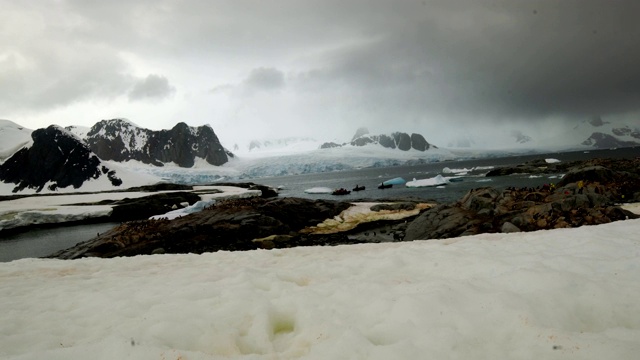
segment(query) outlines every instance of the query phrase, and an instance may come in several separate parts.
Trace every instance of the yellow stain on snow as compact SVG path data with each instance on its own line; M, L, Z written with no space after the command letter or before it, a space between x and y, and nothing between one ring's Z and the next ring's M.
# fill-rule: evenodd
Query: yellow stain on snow
M399 220L418 215L422 210L430 208L435 204L425 203L418 203L413 210L389 210L371 211L371 207L381 203L354 203L353 206L342 212L342 213L315 226L305 228L300 232L310 234L330 234L342 232L354 229L360 224L376 221L387 220Z

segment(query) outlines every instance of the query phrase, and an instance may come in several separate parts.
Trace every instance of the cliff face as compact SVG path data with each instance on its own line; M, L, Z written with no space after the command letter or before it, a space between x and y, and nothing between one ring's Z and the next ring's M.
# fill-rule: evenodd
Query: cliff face
M122 119L114 119L112 120L103 120L94 125L87 134L86 141L92 151L96 153L101 159L119 161L135 160L157 166L162 166L166 163L173 162L182 167L193 167L196 157L205 159L211 165L221 165L227 162L234 155L224 149L211 126L190 127L184 123L179 123L169 130L154 131L136 126Z
M25 147L17 151L0 166L0 181L16 184L13 192L18 192L28 187L40 192L46 185L50 191L71 186L78 189L86 181L104 176L108 178L113 186L118 186L122 184L121 180L115 176L115 172L102 165L100 160L79 138L59 127L52 125L45 129L38 129L32 132L33 144L29 147Z

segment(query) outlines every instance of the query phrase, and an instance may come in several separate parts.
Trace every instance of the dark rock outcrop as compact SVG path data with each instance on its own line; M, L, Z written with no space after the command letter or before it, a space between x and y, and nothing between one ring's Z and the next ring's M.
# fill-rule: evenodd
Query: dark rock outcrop
M548 163L543 159L537 159L513 166L505 166L492 169L485 175L486 177L503 176L514 174L556 174L560 172L564 172L577 165L583 163L580 161L566 162Z
M193 167L196 157L204 158L211 165L221 165L227 162L234 155L224 149L211 126L190 127L184 123L180 122L171 129L156 131L138 127L122 119L114 119L110 120L103 120L95 124L87 134L86 141L92 151L98 155L101 159L119 161L135 160L162 167L166 162L173 162L182 167Z
M91 151L87 145L74 135L59 127L52 125L47 128L39 129L32 132L33 145L23 148L15 153L0 166L0 181L16 184L13 192L21 191L28 187L40 192L46 185L51 190L72 186L79 189L85 181L97 179L101 177L107 177L113 186L120 186L122 181L114 171L101 164L101 160Z
M615 136L599 132L595 132L588 138L582 142L582 145L592 146L592 147L600 149L618 148L623 147L629 147L640 146L640 142L619 140Z
M625 127L615 128L612 129L612 133L617 136L629 136L640 140L640 129L631 129L630 127L626 126Z
M303 245L312 245L319 242L325 244L349 242L346 235L334 234L322 237L297 234L302 228L315 225L325 219L334 217L351 206L349 203L332 201L286 198L268 199L255 197L255 198L222 201L203 211L172 220L148 220L126 223L89 241L79 244L72 248L58 252L50 256L63 259L71 259L89 256L111 257L151 254L161 248L163 253L198 253L222 250L246 250L260 248L264 243L253 240L276 236L279 247L287 247Z
M92 256L106 257L161 253L197 253L221 250L246 250L260 248L266 249L299 246L349 244L365 242L400 241L427 239L440 239L484 233L504 233L594 225L639 217L615 205L620 202L640 200L640 158L611 160L595 159L574 165L557 187L519 188L496 189L488 187L473 189L455 203L438 205L398 222L366 222L355 229L329 234L309 230L324 220L333 218L352 205L344 202L300 199L296 198L255 198L222 201L201 212L173 220L147 220L127 223L94 239L50 256L65 259ZM413 210L417 203L410 199L396 200L391 204L379 204L369 208L373 211Z
M338 144L334 142L325 142L327 143L323 143L320 147L322 149L337 148L343 146L340 144Z
M456 203L438 206L423 213L407 227L405 240L428 239L439 239L490 232L505 232L526 231L594 225L638 217L614 205L619 202L640 201L640 158L628 160L610 160L596 159L572 168L554 188L549 186L533 189L523 189L509 188L503 191L487 187L472 190Z

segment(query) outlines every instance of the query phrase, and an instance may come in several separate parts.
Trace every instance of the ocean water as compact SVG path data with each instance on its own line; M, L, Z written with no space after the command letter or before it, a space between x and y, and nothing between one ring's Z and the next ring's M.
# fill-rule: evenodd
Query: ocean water
M80 242L88 240L94 237L99 233L109 230L119 224L115 223L100 223L98 224L88 224L49 228L36 228L30 231L0 236L0 262L5 262L23 258L46 256L57 251L71 247Z
M551 158L564 162L594 158L632 158L640 156L640 147L623 149L567 152L516 156L497 158L488 158L442 162L419 165L381 168L366 168L357 170L253 179L253 182L276 187L281 187L280 196L299 197L313 199L326 199L347 201L388 199L393 198L416 198L439 203L455 202L471 189L488 186L500 189L508 187L533 187L558 181L563 174L550 174L542 176L518 175L488 178L484 176L491 168L521 164L527 161ZM0 261L4 262L27 257L40 257L72 246L79 242L91 239L99 232L104 232L117 224L104 224L85 225L31 230L27 232L6 236L0 235ZM450 177L455 174L443 174L443 168L458 169L476 169L462 176L462 181L451 183L441 187L417 188L408 188L403 185L381 190L376 187L382 182L397 177L401 177L408 181L415 179L432 178L439 174ZM342 196L336 196L328 194L308 194L304 191L313 187L344 188L351 189L357 185L365 186L366 190Z
M562 177L563 173L533 176L526 174L486 178L485 174L492 168L516 165L532 160L543 159L556 159L562 162L600 158L632 158L640 156L640 147L610 150L582 151L503 157L441 162L420 165L362 169L358 170L264 178L253 180L257 183L281 188L280 196L300 197L313 199L354 200L396 198L416 198L443 203L456 201L471 189L488 186L503 189L507 187L535 187L556 182ZM432 178L438 175L451 176L456 175L443 173L443 168L456 169L476 169L461 177L460 182L452 182L442 187L409 188L402 185L383 190L376 188L380 183L399 176L406 180ZM305 190L316 187L340 188L353 189L356 185L365 186L366 190L336 197L330 194L306 194Z

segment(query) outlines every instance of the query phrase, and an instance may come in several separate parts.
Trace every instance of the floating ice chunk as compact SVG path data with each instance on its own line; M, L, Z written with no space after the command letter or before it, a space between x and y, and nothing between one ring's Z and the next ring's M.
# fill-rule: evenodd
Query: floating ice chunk
M463 169L452 169L448 167L444 167L442 171L443 174L450 174L465 175L474 169L461 168Z
M396 178L391 179L383 182L384 185L402 185L406 183L406 182L407 181L400 177L396 177Z
M440 175L436 175L438 176L432 178L416 180L414 177L414 180L406 183L407 188L408 187L430 187L444 185L448 183L448 182L445 178Z
M331 194L333 191L333 189L326 187L316 187L308 189L307 189L303 192L310 194Z

